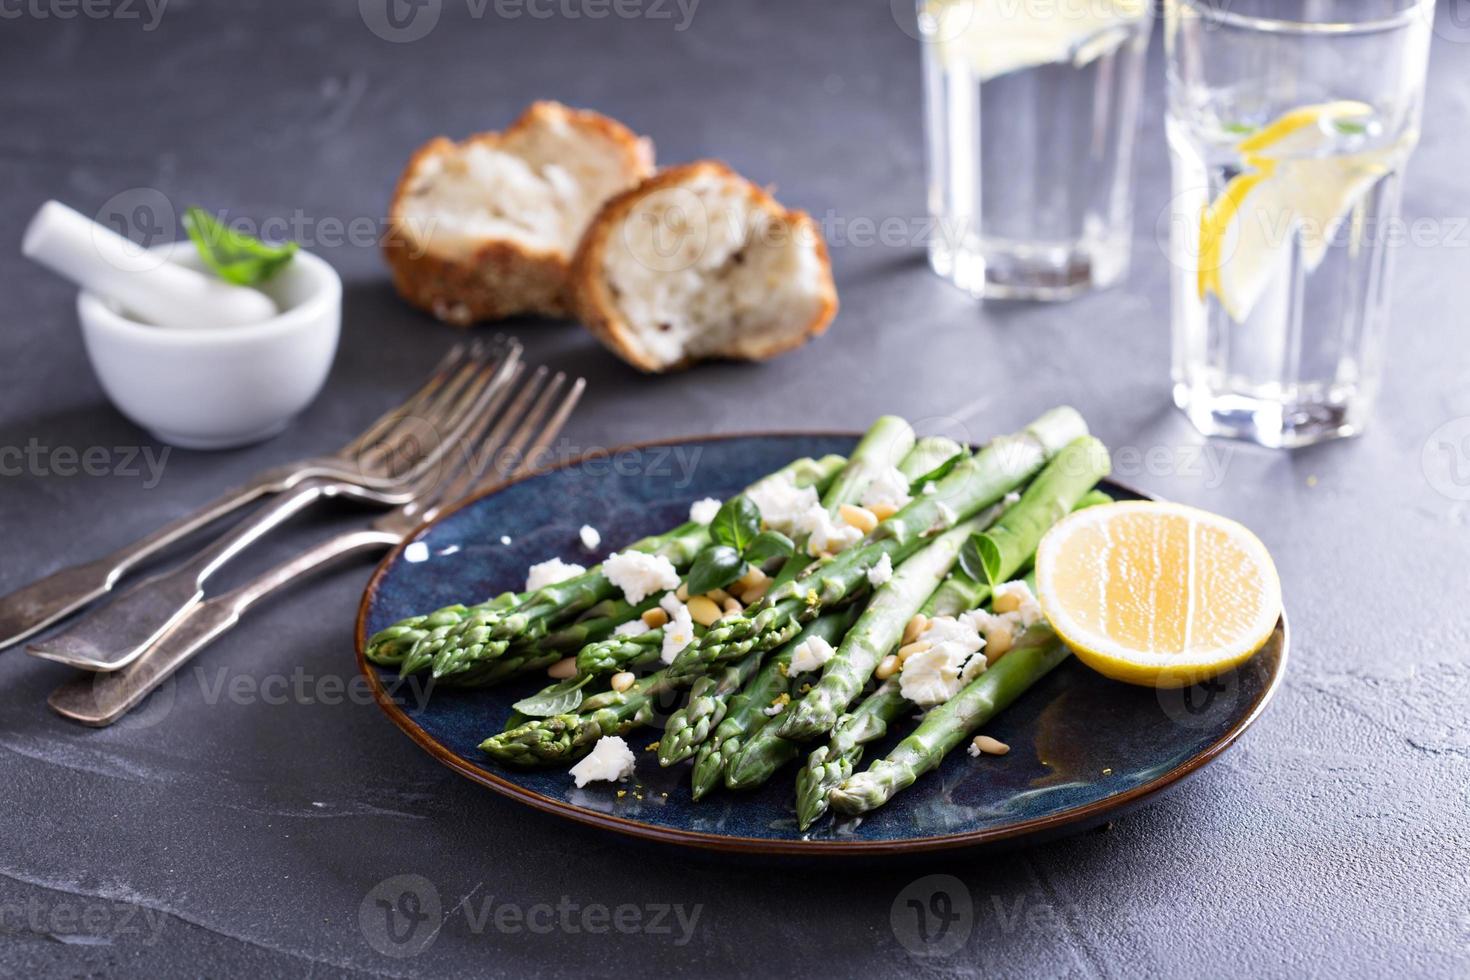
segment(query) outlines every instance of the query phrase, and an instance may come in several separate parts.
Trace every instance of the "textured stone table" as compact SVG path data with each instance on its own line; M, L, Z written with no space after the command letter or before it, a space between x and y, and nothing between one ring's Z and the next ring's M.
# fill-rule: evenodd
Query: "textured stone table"
M420 40L389 44L367 28L358 3L170 2L156 20L144 3L0 3L1 235L0 592L129 540L263 466L340 442L398 397L457 335L397 303L371 241L402 161L426 137L500 127L527 101L545 96L604 109L654 137L665 162L717 155L828 223L844 311L825 340L767 366L715 366L664 379L636 376L572 324L515 324L533 359L586 375L591 392L565 435L573 447L748 428L857 428L885 410L984 436L1064 399L1082 408L1137 485L1245 520L1269 543L1281 567L1297 643L1278 699L1242 743L1171 796L1097 834L1023 851L912 867L821 872L713 864L681 852L648 850L516 807L433 764L352 689L351 624L368 565L344 569L268 605L134 720L106 731L83 731L50 715L43 698L65 673L11 650L0 656L0 787L6 838L0 857L0 974L256 975L366 973L601 975L619 971L834 975L1463 975L1470 969L1466 815L1470 805L1469 533L1470 363L1462 321L1470 300L1463 186L1470 104L1463 26L1444 17L1433 54L1424 139L1409 171L1406 216L1437 221L1438 241L1399 249L1389 371L1375 425L1362 439L1290 455L1200 441L1168 404L1167 275L1154 230L1168 193L1156 37L1141 137L1134 272L1122 287L1063 306L979 305L929 275L915 244L923 208L917 48L881 4L630 2L645 17L592 19L598 4L429 2L442 16ZM168 454L158 476L127 454L162 449L108 406L86 363L67 286L20 260L19 227L41 200L56 196L90 213L123 188L156 188L173 200L258 217L291 216L348 282L343 344L327 391L288 433L246 451ZM405 873L432 882L447 916L436 939L413 960L381 956L359 926L359 909L378 882ZM929 873L954 874L971 900L973 932L954 955L914 959L889 923L902 890ZM640 918L638 932L588 933L580 916L629 904L679 906L687 920ZM255 570L354 515L344 508L298 521L248 564ZM904 231L895 242L864 235L887 218ZM1458 465L1425 477L1424 451ZM67 475L90 446L105 463Z

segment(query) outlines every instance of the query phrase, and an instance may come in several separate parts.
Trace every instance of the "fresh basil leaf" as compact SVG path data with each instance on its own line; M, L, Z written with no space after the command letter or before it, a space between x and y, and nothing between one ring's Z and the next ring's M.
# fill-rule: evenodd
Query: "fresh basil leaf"
M693 563L687 581L687 588L690 595L697 595L726 586L742 576L746 569L746 562L735 548L728 545L712 545L702 550Z
M977 583L987 583L992 590L999 585L1002 558L999 547L987 534L978 533L971 536L962 548L958 559L961 569Z
M729 499L721 508L710 525L711 537L716 543L732 547L738 552L743 552L751 540L760 532L760 511L750 499L742 494Z
M744 556L748 562L758 565L777 557L788 557L795 553L795 544L789 537L777 531L765 530L756 535L744 550Z
M924 485L930 482L937 481L946 475L961 461L969 455L968 451L962 450L944 461L932 470L911 481L910 488L910 494L915 496L921 493Z
M254 286L268 279L291 261L298 249L297 243L289 242L282 245L271 245L232 229L201 208L191 207L186 210L183 222L204 263L225 281L241 286Z
M539 717L549 717L574 711L579 707L583 699L582 688L593 678L589 675L579 678L575 677L562 681L513 704L513 709L523 715L534 718Z

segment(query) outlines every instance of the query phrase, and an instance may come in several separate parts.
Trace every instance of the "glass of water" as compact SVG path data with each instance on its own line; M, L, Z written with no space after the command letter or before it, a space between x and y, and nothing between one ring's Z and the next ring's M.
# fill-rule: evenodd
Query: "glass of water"
M1131 232L1131 162L1144 64L1152 18L1152 0L919 0L918 19L923 48L928 174L928 206L934 226L928 256L933 270L979 297L1057 300L1118 282L1128 269Z
M1248 439L1273 447L1293 447L1359 432L1370 411L1381 370L1392 240L1399 217L1401 173L1418 136L1434 0L1165 0L1168 104L1165 124L1174 174L1169 219L1174 400L1202 432Z

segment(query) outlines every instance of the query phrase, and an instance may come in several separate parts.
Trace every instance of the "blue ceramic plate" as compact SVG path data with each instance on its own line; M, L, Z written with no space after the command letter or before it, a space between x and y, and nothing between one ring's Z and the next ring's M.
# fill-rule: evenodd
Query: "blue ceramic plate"
M541 676L503 688L476 691L422 690L368 664L362 656L366 636L404 617L522 587L528 565L556 556L590 566L596 559L580 546L577 529L587 523L601 530L604 552L683 522L694 499L724 498L797 457L850 452L857 438L849 435L764 435L698 439L634 447L589 457L473 500L422 528L383 562L366 588L357 623L358 660L387 715L442 764L513 799L587 824L658 841L734 851L813 855L902 853L1052 837L1096 826L1172 786L1216 757L1257 718L1282 677L1287 647L1284 619L1269 646L1240 669L1203 686L1161 693L1110 681L1071 660L1060 666L984 729L1012 747L1007 756L973 759L960 750L888 805L862 818L833 822L830 816L803 837L795 825L791 767L754 794L718 792L695 804L688 792L688 762L665 770L645 747L660 735L656 727L627 737L639 754L636 777L625 784L595 783L577 790L565 768L524 772L502 767L478 752L477 743L501 729L513 702L546 684ZM1122 500L1142 496L1113 483L1104 488Z

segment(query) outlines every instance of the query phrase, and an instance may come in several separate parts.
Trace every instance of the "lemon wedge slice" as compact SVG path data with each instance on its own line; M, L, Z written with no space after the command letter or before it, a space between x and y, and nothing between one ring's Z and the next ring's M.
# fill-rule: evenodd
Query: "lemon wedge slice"
M1036 558L1037 597L1054 630L1084 663L1109 677L1134 684L1167 688L1187 686L1231 669L1253 656L1269 640L1282 610L1279 576L1265 547L1246 527L1225 518L1181 505L1142 501L1098 506L1076 512L1055 525L1042 540Z
M1201 215L1198 282L1200 300L1213 293L1234 322L1244 322L1270 283L1288 263L1293 242L1300 237L1307 271L1315 271L1325 256L1328 243L1363 194L1391 170L1396 147L1379 148L1354 154L1320 155L1337 140L1333 125L1372 116L1374 108L1362 102L1343 101L1304 106L1287 112L1235 146L1249 169L1233 178Z
M1131 29L1148 14L1149 0L1094 0L1071 10L1053 0L930 0L923 13L934 20L933 35L939 46L940 60L947 65L965 64L981 82L1015 71L1046 64L1071 63L1079 68L1112 51L1129 38Z

